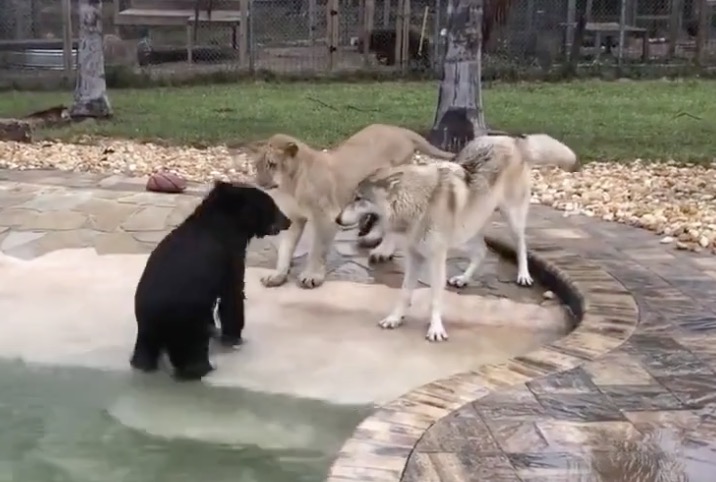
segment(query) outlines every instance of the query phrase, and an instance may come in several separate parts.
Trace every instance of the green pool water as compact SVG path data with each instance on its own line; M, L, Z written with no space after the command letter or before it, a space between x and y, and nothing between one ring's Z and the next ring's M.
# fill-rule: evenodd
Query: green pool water
M0 482L180 482L185 481L230 482L305 482L322 481L333 458L343 442L369 410L367 406L338 406L317 401L257 393L239 389L213 388L200 383L174 383L166 374L144 375L73 368L30 366L18 362L0 361Z

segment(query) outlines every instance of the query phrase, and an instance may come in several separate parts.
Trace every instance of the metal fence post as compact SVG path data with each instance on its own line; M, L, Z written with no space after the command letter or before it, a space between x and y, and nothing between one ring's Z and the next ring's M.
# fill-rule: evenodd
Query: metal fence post
M73 69L72 58L73 49L72 34L72 13L71 0L62 0L62 15L63 37L63 67L65 76L69 79L72 74Z
M695 54L694 60L697 66L702 66L703 64L707 37L709 32L709 14L710 12L708 0L698 0L698 29L696 37Z
M411 0L402 0L402 13L403 19L402 23L401 48L399 59L400 59L400 68L404 73L407 69L410 61L409 54L409 41L411 22Z
M327 42L328 58L327 68L329 72L334 70L337 65L337 56L339 41L339 0L327 0L326 4Z
M370 59L371 53L369 48L370 46L370 41L371 33L374 29L375 7L375 0L364 0L363 18L361 19L362 27L361 36L363 44L363 63L364 67L370 67Z
M441 65L441 52L442 38L440 34L442 29L441 24L441 16L442 4L441 0L435 0L435 13L433 41L433 67L436 73L439 73L439 69Z
M256 10L254 7L254 0L249 0L248 30L248 42L249 72L254 73L255 71L256 54L256 50L254 30L254 19Z
M669 29L668 50L667 54L668 58L673 58L676 53L676 45L678 41L682 24L681 19L682 21L683 0L671 0L670 7Z
M317 11L317 0L308 0L308 30L309 44L313 50L315 49L316 39L315 39ZM312 54L312 58L316 59L315 58L315 54Z
M626 17L626 0L621 0L620 5L619 35L618 55L617 60L618 66L621 67L623 62L624 46L625 39ZM643 41L648 41L647 37Z
M250 0L241 0L240 5L239 39L239 59L240 69L243 69L247 67L247 59L249 50L248 19L250 15L249 10Z
M576 20L576 0L568 0L567 8L566 33L566 37L565 48L566 56L568 59L571 52L571 47L574 41L574 37Z

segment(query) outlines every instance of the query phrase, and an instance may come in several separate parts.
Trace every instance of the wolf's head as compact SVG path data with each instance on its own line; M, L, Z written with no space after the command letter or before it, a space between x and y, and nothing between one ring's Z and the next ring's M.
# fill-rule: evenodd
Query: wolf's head
M380 169L374 174L360 182L356 189L352 200L341 212L336 218L335 222L342 227L354 226L367 216L371 216L380 219L388 219L390 215L390 199L399 183L402 177L403 172L395 172L388 169Z

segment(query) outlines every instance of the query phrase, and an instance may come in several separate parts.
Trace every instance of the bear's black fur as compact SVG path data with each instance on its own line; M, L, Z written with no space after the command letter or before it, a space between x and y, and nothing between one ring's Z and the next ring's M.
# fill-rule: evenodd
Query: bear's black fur
M254 187L218 181L194 212L159 243L150 255L135 292L135 313L138 330L131 366L142 371L156 371L161 352L166 349L178 379L199 379L212 370L208 355L210 339L214 325L213 312L216 301L220 298L218 310L223 344L240 345L244 321L244 277L246 248L251 238L273 235L289 227L290 223L268 194Z

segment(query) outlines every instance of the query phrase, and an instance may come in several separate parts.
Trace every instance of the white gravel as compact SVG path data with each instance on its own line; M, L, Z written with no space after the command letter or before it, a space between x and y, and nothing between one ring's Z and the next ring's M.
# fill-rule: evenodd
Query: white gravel
M709 250L716 254L716 162L709 166L695 165L680 165L676 163L648 163L636 160L630 163L590 163L579 173L569 173L554 169L533 172L533 201L565 211L567 215L573 213L622 223L647 229L661 236L661 241L666 244L673 244L679 249L687 249L695 251Z

